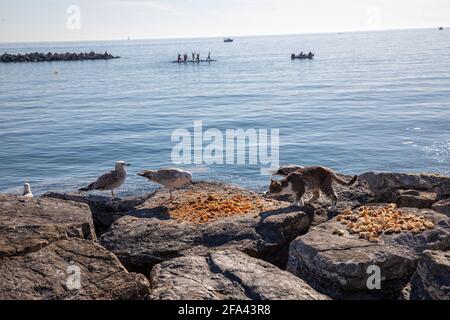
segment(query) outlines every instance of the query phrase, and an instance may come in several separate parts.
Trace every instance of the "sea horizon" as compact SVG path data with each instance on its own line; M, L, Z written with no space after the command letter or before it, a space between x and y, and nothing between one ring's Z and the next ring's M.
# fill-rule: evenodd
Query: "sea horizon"
M340 34L363 33L370 33L415 30L434 30L440 27L447 28L450 26L439 25L434 27L404 27L380 29L371 29L363 30L365 29L354 30L306 32L263 34L249 34L237 35L229 34L210 36L189 36L157 37L148 37L136 38L130 37L130 39L124 38L98 39L50 40L36 40L14 41L0 41L0 45L5 44L5 45L14 44L36 44L69 43L98 42L143 41L153 41L166 40L170 41L175 40L218 39L231 38L235 39L244 38L271 37L285 37L294 36L317 35Z

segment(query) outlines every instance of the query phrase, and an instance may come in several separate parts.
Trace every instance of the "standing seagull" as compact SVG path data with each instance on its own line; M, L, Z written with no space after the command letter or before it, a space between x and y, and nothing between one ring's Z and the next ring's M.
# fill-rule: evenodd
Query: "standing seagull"
M115 198L114 189L116 189L122 185L126 178L126 173L125 166L129 166L130 164L123 161L117 161L115 165L115 169L114 170L104 174L97 179L96 181L83 188L80 188L79 191L86 191L97 190L102 191L111 190L112 197Z
M170 196L170 200L173 200L172 190L179 187L189 183L192 184L192 176L191 172L176 168L164 168L157 170L146 170L142 172L138 173L138 175L144 177L153 182L160 184L169 189Z
M29 183L25 183L24 186L23 192L22 196L25 197L29 198L33 198L33 194L32 194L30 185Z

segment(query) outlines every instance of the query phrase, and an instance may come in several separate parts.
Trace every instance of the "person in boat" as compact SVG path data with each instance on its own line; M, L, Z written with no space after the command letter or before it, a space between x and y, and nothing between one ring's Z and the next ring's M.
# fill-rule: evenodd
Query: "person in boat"
M181 54L178 54L178 56L177 61L180 62L182 61Z
M195 61L195 52L192 52L192 60Z
M207 61L210 61L211 60L210 53L211 52L208 52Z
M188 57L187 54L184 54L184 55L183 59L184 57L184 62L186 62Z
M301 51L299 55L299 57L303 57L304 55L303 51Z
M196 60L198 62L200 62L200 53L197 53Z

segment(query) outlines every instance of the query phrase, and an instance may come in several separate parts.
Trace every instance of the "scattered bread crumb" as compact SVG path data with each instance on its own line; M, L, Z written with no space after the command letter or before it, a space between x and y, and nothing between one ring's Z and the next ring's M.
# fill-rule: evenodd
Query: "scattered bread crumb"
M222 194L212 193L214 194L203 194L188 200L173 209L169 210L169 215L173 218L198 223L205 223L227 217L238 215L243 215L252 212L258 212L266 210L267 206L261 201L259 197L250 195Z
M333 231L333 235L343 236L345 233L343 230L339 229L334 229Z
M346 226L350 234L358 234L360 238L366 239L372 242L378 241L381 234L391 234L404 232L408 231L414 234L420 233L426 230L435 228L435 224L424 217L412 214L408 214L398 209L396 205L392 203L384 207L360 207L356 213L349 209L345 210L335 218L337 221Z

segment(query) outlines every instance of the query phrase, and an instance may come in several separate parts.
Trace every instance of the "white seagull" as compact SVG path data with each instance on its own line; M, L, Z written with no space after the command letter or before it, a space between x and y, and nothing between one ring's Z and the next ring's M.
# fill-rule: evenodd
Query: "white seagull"
M117 161L115 165L115 169L114 170L104 174L101 176L94 182L85 187L79 189L79 191L88 191L95 190L104 191L111 190L112 197L115 198L114 190L121 186L124 182L126 178L126 173L125 166L129 166L130 164L123 161Z
M170 194L170 199L173 200L172 190L187 184L192 184L192 176L191 172L176 168L163 168L158 170L147 170L138 173L138 175L146 178L151 181L162 185L168 189Z
M31 187L29 183L25 183L24 185L23 192L22 196L25 197L29 198L33 198L33 195L31 191Z

